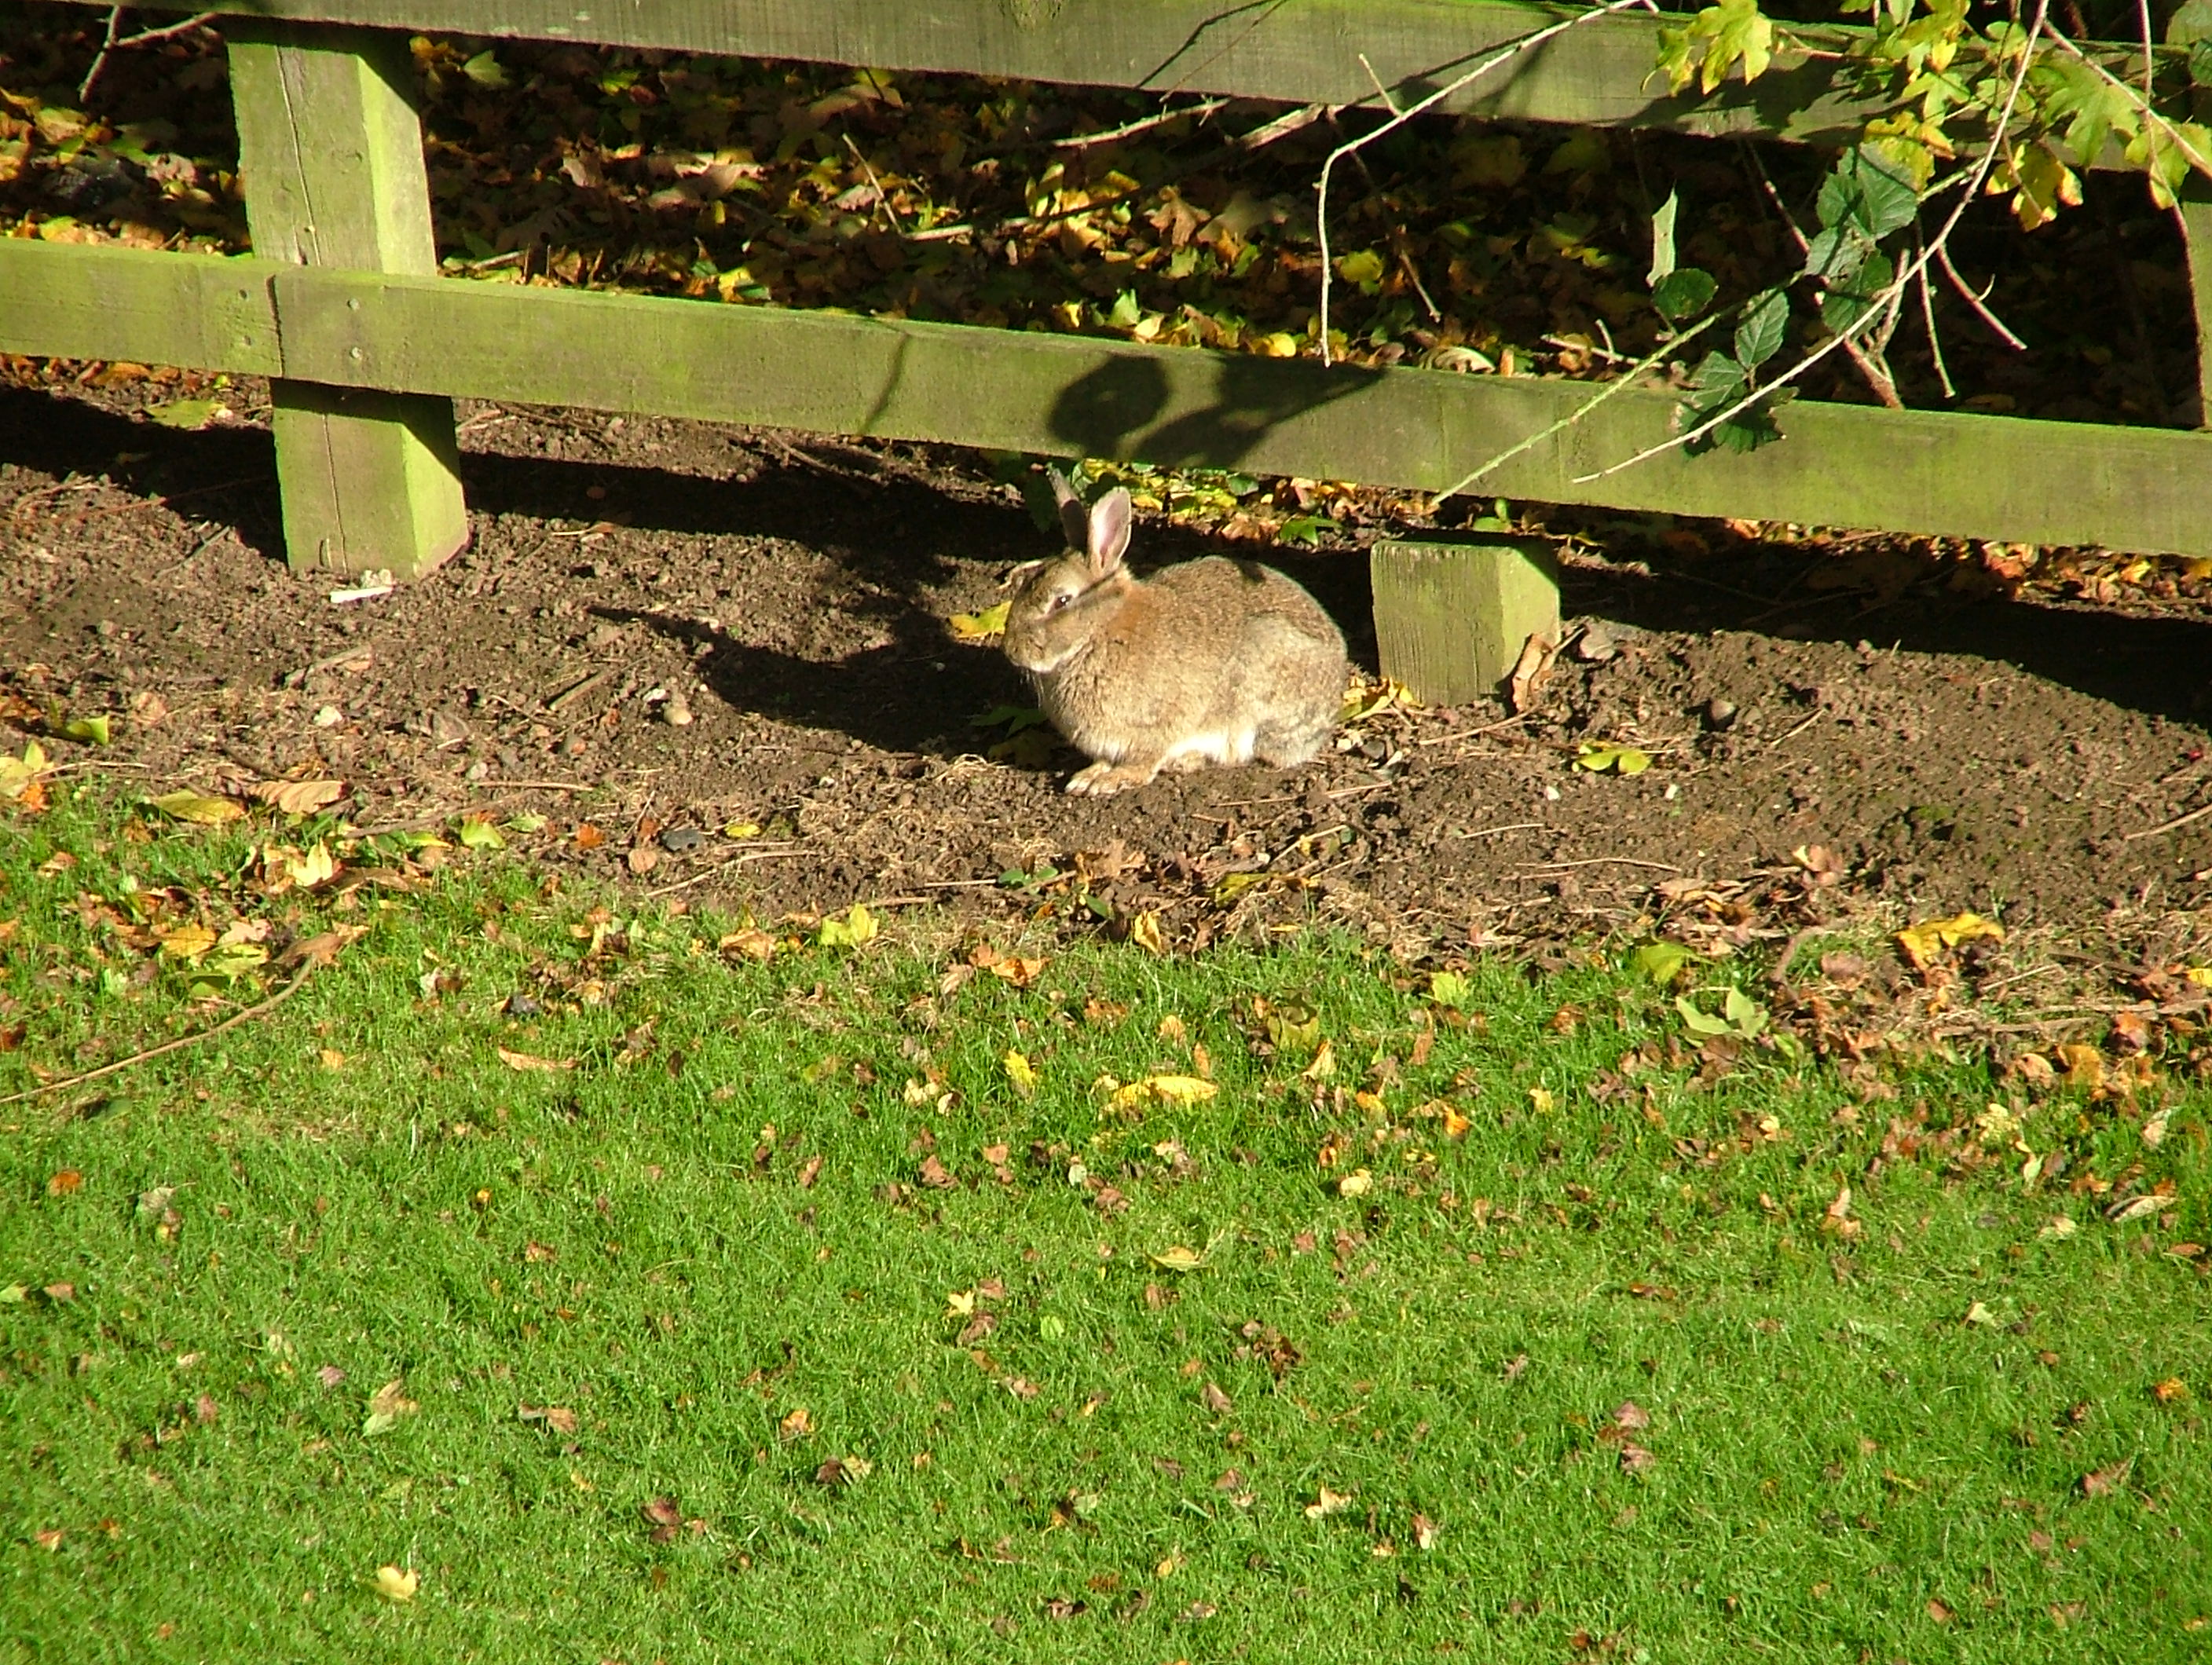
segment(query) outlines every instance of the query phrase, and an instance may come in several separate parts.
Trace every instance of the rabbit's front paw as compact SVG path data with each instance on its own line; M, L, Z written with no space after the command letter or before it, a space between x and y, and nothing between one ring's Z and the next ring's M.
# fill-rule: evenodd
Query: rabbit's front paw
M1064 789L1070 795L1106 796L1141 787L1150 782L1157 772L1157 766L1117 765L1101 760L1071 777Z

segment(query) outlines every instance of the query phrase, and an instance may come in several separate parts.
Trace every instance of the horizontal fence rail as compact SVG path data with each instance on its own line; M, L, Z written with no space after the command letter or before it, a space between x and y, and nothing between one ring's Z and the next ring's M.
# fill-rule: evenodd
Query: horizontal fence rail
M852 64L887 70L939 72L1339 106L1378 105L1378 80L1401 108L1457 79L1501 48L1584 9L1504 0L235 0L216 9L232 15L507 39L529 39ZM1656 66L1664 17L1625 11L1583 21L1440 101L1442 113L1570 124L1650 127L1707 136L1761 136L1800 143L1847 143L1890 105L1855 92L1845 51L1867 31L1837 26L1793 27L1778 44L1770 70L1749 86L1732 78L1709 96L1670 96ZM2118 145L2108 145L2099 166L2118 163Z
M131 359L376 390L563 405L1071 456L1091 455L1438 489L1589 399L1590 384L1407 369L1374 370L1098 338L290 265L284 263L7 240L0 242L0 349L40 355ZM1746 454L1666 455L1600 479L1585 477L1666 437L1675 395L1661 389L1626 390L1484 479L1484 495L2046 544L2078 544L2212 558L2212 434L1795 401L1779 413L1788 441Z

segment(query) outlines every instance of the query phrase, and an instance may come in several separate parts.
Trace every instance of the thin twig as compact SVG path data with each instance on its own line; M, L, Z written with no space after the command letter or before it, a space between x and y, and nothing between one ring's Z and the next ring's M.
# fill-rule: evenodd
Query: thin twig
M1332 362L1328 329L1332 291L1328 218L1329 185L1336 163L1456 94L1523 52L1595 18L1632 9L1656 10L1652 0L1607 0L1605 3L1522 37L1413 105L1397 111L1382 125L1335 148L1324 161L1317 185L1317 218L1321 262L1320 323L1321 360L1325 366Z
M2059 48L2135 100L2136 91L2079 48L2075 43L2049 26L2046 3L2039 9L2037 28L2031 33L2047 37ZM2212 155L2197 149L2183 136L2176 125L2148 104L2140 112L2146 120L2160 130L2199 173L2212 176Z
M1672 451L1691 445L1770 398L1781 387L1798 381L1823 359L1865 331L1878 317L1895 308L1905 286L1924 269L1930 255L1925 252L1899 272L1864 313L1787 371L1701 422L1602 470L1574 478L1572 484L1589 484ZM1988 146L1966 173L1960 196L1932 243L1932 250L1941 250L1980 193L1999 155L2033 56L2030 45L2024 42L2016 70L1992 127ZM2046 28L2050 0L2037 0L2034 25L2028 32L2028 43Z
M2122 842L2133 842L2166 834L2212 815L2212 805L2208 805L2154 827L2124 836Z
M1996 278L1993 273L1988 288L1980 295L1975 294L1954 264L1947 246L1938 246L1935 251L1937 261L1960 295L1975 313L1998 337L2016 351L2027 350L2027 343L2004 324L1986 304L1987 295L1994 290Z
M1529 450L1578 422L1600 405L1620 392L1637 385L1640 378L1720 320L1721 314L1716 313L1672 337L1652 353L1601 387L1596 394L1547 427L1492 458L1457 483L1436 495L1437 504L1458 494L1509 460Z
M1881 404L1894 410L1905 409L1896 388L1894 376L1886 362L1887 336L1878 343L1849 343L1844 349ZM1748 159L1765 195L1802 254L1810 255L1810 242L1788 208L1757 150L1747 144L1740 149ZM1824 293L1829 289L1826 278L1820 280Z
M100 1067L51 1081L32 1089L0 1098L3 1106L77 1087L178 1049L198 1044L270 1012L301 987L319 962L312 957L304 961L289 982L276 994L206 1030L177 1038Z
M1547 823L1523 823L1509 824L1450 836L1463 840L1473 840L1491 837L1522 830L1542 830Z
M874 206L880 213L894 235L900 234L900 228L896 217L890 209L887 197L874 170L849 133L841 133L843 143L861 167L875 195Z
M1622 856L1603 856L1592 858L1534 864L1524 869L1524 872L1534 873L1601 865L1626 865L1678 874L1681 869L1670 864Z
M111 53L185 34L213 21L220 14L213 12L203 12L175 24L149 30L125 39L117 39L125 7L118 5L111 9L106 26L106 39L77 90L80 105L88 99Z
M1079 149L1109 143L1161 126L1184 117L1210 115L1234 101L1227 96L1201 100L1197 103L1164 110L1115 128L1052 140L1054 149Z
M1937 374L1944 398L1948 400L1957 398L1956 389L1949 376L1941 347L1937 324L1933 306L1931 285L1928 276L1923 240L1922 262L1917 280L1932 365Z

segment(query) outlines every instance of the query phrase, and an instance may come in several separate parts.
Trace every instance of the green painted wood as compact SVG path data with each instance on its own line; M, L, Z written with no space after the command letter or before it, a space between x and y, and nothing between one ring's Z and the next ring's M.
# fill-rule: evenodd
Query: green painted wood
M266 261L428 275L437 269L421 131L408 92L412 78L404 39L380 32L234 20L227 34L249 225L257 253ZM353 574L383 569L404 579L421 575L463 546L468 538L451 402L424 389L337 390L288 378L271 382L272 416L289 559L295 570L319 569Z
M262 0L235 9L263 16L501 38L580 40L633 46L863 65L1341 105L1375 101L1363 56L1402 105L1449 82L1495 49L1578 10L1501 0ZM1825 52L1815 58L1784 42L1770 71L1749 88L1733 82L1706 98L1666 97L1654 72L1660 17L1626 13L1583 23L1499 70L1439 106L1449 112L1591 125L1652 126L1712 135L1759 133L1798 143L1845 143L1882 106L1853 94L1841 52L1863 30L1793 27L1791 36Z
M2192 173L2183 183L2179 205L2194 308L2198 387L2200 391L2199 424L2212 430L2212 183Z
M112 245L58 246L20 239L0 238L0 340L39 341L39 354L62 358L113 360L274 375L281 368L275 310L267 270L256 262L170 252L150 263L143 252Z
M1379 540L1370 550L1373 609L1381 671L1427 704L1460 706L1492 694L1509 676L1530 635L1542 635L1555 644L1559 639L1560 617L1556 561L1540 540L1487 536Z
M1588 384L1405 369L1375 371L1104 339L502 284L328 270L252 260L226 263L274 294L284 375L331 385L580 407L1075 456L1131 458L1439 489L1588 400ZM2212 439L2201 434L1796 401L1779 417L1788 440L1747 455L1668 456L1602 479L1581 478L1666 436L1673 398L1662 391L1631 389L1486 477L1485 493L1549 502L2212 556ZM0 307L0 349L33 354L83 349L82 325L52 307ZM45 290L70 286L88 250L28 243L6 246L9 276ZM204 281L183 256L112 249L101 260L142 264L141 303L165 280L182 312ZM266 368L261 349L214 361L206 368Z

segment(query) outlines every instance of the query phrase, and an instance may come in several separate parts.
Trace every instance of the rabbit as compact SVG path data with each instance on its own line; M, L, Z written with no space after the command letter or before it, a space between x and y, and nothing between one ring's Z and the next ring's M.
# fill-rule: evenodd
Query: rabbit
M1002 644L1006 656L1035 685L1043 713L1066 738L1094 761L1065 784L1067 793L1102 797L1145 786L1160 772L1259 761L1277 768L1307 763L1323 749L1337 722L1348 671L1345 641L1334 623L1305 590L1285 575L1248 562L1212 556L1166 568L1147 580L1136 578L1122 564L1132 527L1129 493L1116 487L1087 511L1066 480L1051 476L1070 552L1017 570Z

